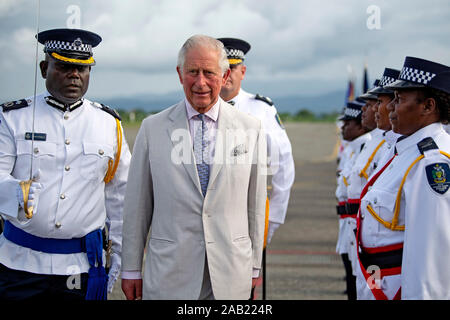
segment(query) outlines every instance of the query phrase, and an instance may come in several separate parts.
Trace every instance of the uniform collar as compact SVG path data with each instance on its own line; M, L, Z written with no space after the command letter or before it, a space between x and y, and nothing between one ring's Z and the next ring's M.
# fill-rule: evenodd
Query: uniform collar
M48 105L49 105L64 112L68 111L70 112L76 109L82 105L83 103L83 98L71 104L66 104L60 101L54 97L47 91L44 95L44 99Z
M368 132L364 134L349 142L349 145L350 147L354 152L359 151L360 151L361 145L365 143L371 139L371 135L370 132Z
M375 138L380 138L384 136L382 135L386 132L384 130L377 128L376 128L371 131L370 132L372 139Z
M239 104L239 102L242 96L248 93L246 92L241 88L240 89L237 95L231 99L226 102L229 103L233 105Z
M205 114L208 118L214 121L217 121L219 113L220 104L220 100L221 102L223 100L219 97L217 101L210 110L208 110ZM188 120L192 119L195 116L199 114L199 112L193 108L189 102L185 97L185 102Z
M417 131L411 135L406 137L407 138L402 139L396 143L396 149L399 155L400 154L412 146L416 146L420 141L427 137L432 137L444 131L441 123L437 122L438 123L433 123Z

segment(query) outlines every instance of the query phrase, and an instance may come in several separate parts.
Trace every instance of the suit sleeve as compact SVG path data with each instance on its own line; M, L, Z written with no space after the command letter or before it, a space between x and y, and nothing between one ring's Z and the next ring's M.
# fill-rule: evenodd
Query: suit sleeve
M265 220L265 206L267 194L267 148L264 130L260 129L257 136L255 150L253 155L253 159L248 194L248 209L250 238L252 242L253 258L253 269L261 269L262 254L264 238Z
M142 264L147 237L151 222L153 211L153 187L149 156L148 125L148 121L144 120L139 131L133 148L133 152L128 177L124 207L122 265L122 270L127 271L138 271L142 269Z

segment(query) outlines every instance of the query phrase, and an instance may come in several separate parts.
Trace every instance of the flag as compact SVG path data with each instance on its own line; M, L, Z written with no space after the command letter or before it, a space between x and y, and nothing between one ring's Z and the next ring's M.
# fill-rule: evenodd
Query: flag
M363 88L362 92L363 94L367 92L369 90L369 86L368 73L367 63L366 62L364 66L363 83Z
M354 84L352 79L349 79L347 93L346 98L346 102L345 104L350 101L353 101L355 97L354 90Z

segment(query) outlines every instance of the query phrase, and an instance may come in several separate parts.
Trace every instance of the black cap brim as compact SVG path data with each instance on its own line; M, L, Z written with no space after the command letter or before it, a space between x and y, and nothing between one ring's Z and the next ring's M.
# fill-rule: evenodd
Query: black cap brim
M416 89L423 88L427 87L425 85L409 81L399 79L394 82L390 84L385 86L385 88L393 90L402 89Z
M389 89L385 87L377 87L371 90L370 89L370 93L375 95L378 96L380 94L392 95L394 94L394 90L393 89Z

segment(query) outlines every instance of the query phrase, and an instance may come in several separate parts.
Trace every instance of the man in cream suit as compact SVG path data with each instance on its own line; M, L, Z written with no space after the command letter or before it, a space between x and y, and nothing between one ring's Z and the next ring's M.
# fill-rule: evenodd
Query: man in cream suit
M207 36L197 35L188 39L179 52L177 71L185 93L185 99L177 104L144 120L139 131L134 147L125 201L123 235L122 289L128 299L249 299L253 279L258 278L261 261L263 243L266 193L266 142L260 121L237 110L219 98L219 94L230 73L226 54L220 41ZM146 243L145 270L141 272ZM150 236L147 245L147 237L151 226Z

